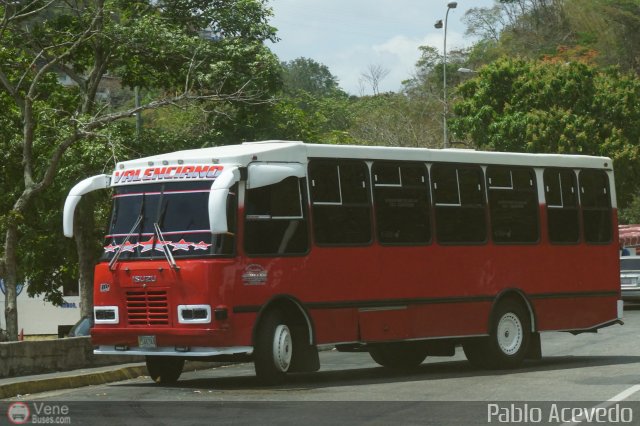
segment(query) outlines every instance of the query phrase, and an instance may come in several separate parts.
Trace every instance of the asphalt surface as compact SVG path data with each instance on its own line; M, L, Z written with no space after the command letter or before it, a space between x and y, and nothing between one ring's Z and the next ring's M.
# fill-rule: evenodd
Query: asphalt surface
M258 385L251 363L232 365L221 368L190 368L175 386L161 387L151 382L142 363L0 380L0 421L10 404L27 401L33 415L39 404L56 404L71 410L73 424L204 424L388 424L596 424L579 418L557 416L549 421L549 416L566 406L601 410L609 415L632 409L632 422L626 422L608 418L598 424L640 424L640 309L625 311L625 325L606 328L595 334L543 333L543 360L527 361L522 368L506 371L483 371L471 367L459 349L453 358L431 357L419 368L411 372L391 372L375 364L366 353L341 353L326 350L320 354L322 368L318 373L294 375L282 385L268 388ZM540 422L518 417L519 413L534 415L539 412L546 416ZM513 406L511 412L498 411L503 417L488 418L488 410L506 410Z

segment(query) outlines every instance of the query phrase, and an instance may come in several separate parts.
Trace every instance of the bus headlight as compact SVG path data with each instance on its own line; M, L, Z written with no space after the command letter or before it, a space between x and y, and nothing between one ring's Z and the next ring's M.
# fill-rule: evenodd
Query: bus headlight
M119 311L117 306L95 306L94 309L94 320L95 324L119 324Z
M211 309L210 305L179 305L177 309L178 309L178 319L179 323L184 324L203 324L211 322Z

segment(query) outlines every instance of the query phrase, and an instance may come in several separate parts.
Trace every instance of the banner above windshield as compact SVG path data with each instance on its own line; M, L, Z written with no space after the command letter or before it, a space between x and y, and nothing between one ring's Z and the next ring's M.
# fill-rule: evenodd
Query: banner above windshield
M116 171L113 173L111 182L112 186L116 186L130 184L145 182L162 181L182 181L205 180L215 180L221 173L224 167L220 165L181 165L177 166L154 166L143 168L138 168Z

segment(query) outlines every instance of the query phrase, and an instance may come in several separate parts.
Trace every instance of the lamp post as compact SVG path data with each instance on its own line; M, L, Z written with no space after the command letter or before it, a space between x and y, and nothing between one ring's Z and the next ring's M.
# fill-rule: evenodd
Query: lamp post
M448 148L447 120L448 109L447 94L446 68L447 60L446 40L447 34L447 25L449 10L457 8L457 2L449 2L447 5L447 11L445 16L444 25L444 42L443 53L444 57L443 64L443 88L444 102L443 125L443 147ZM435 24L435 28L438 29L443 28L443 24L442 20L438 20Z

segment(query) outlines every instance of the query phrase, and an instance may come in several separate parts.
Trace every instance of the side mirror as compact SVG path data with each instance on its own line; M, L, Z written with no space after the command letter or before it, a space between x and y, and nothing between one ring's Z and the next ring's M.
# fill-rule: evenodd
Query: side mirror
M227 198L231 187L240 180L240 170L236 167L225 167L220 175L216 179L212 185L208 203L208 210L210 229L213 234L222 234L228 232L227 213Z
M84 194L100 189L105 189L110 186L111 176L104 174L91 177L84 180L75 185L71 190L65 201L63 217L63 231L65 236L70 238L73 237L73 227L75 211L77 205Z

